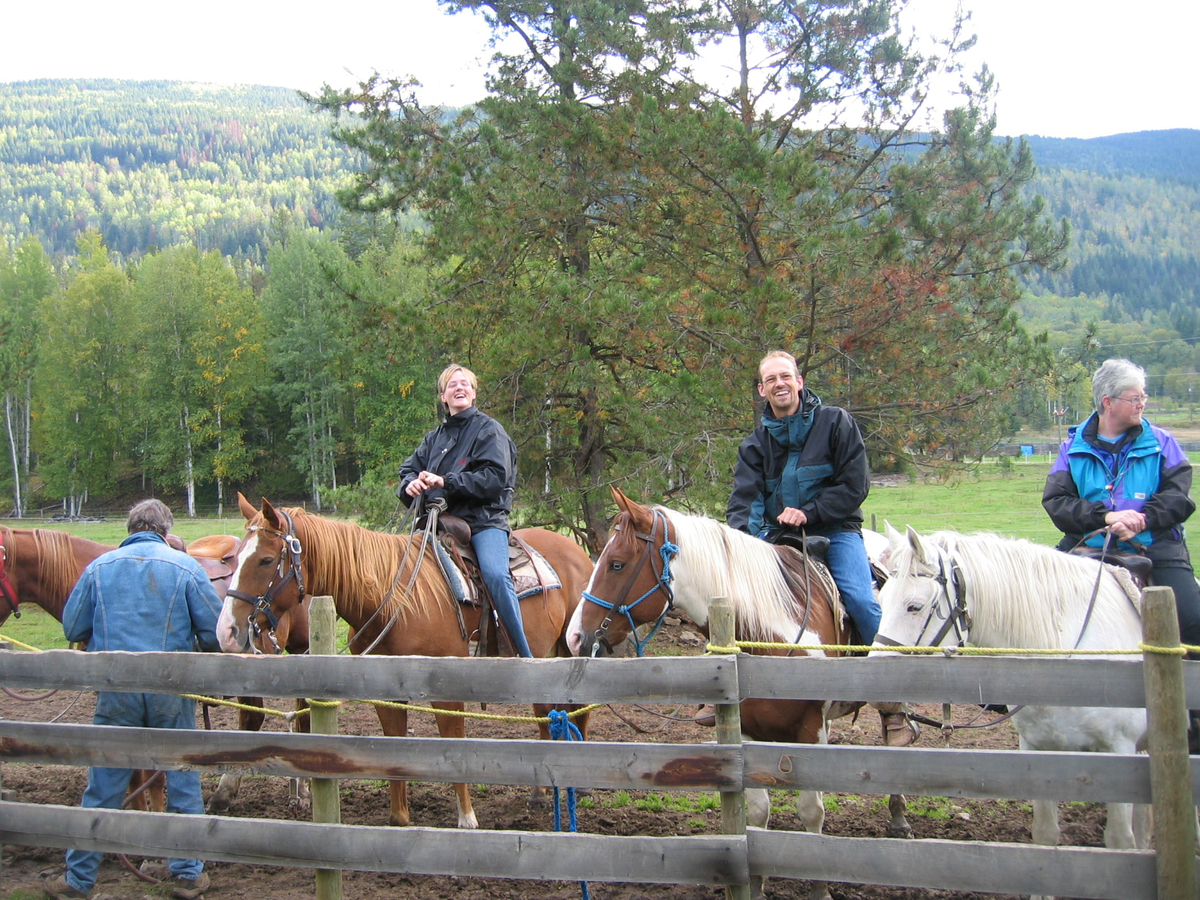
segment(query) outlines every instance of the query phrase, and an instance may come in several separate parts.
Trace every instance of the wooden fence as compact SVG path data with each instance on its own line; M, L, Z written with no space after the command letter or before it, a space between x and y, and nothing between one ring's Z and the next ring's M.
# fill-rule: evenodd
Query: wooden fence
M657 837L380 827L145 813L1 802L0 843L346 870L532 879L744 886L752 875L936 889L1140 900L1185 896L1159 876L1155 852L952 841L838 837L762 830L703 836ZM689 745L424 739L236 732L199 732L32 723L0 720L0 761L234 772L306 777L387 779L665 791L721 791L725 797L755 787L955 797L1151 802L1151 760L1146 756L747 743ZM470 703L601 702L653 704L736 703L741 697L814 698L1117 707L1146 705L1142 660L932 657L829 659L731 656L556 660L225 656L210 654L23 652L0 652L0 683L9 687L424 701L454 699ZM1174 662L1184 670L1188 705L1200 708L1200 664ZM1184 776L1190 779L1190 802L1200 801L1200 756L1189 760L1183 748ZM1195 885L1190 869L1180 883Z

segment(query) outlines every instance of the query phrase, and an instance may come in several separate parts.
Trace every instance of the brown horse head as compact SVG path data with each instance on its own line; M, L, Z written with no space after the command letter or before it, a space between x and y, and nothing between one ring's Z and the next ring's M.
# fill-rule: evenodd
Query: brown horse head
M304 613L305 585L303 545L296 531L292 511L278 510L264 498L260 512L239 491L238 496L239 508L247 521L246 532L240 543L218 630L223 649L229 652L246 652L264 636L270 635L278 648L288 642L291 620L297 612Z
M616 487L610 487L619 511L613 522L609 539L597 562L583 602L577 611L568 638L573 652L586 656L610 656L617 646L633 635L639 655L644 642L638 642L635 629L648 623L660 623L673 604L673 591L670 581L670 564L675 552L670 521L663 511L638 504Z

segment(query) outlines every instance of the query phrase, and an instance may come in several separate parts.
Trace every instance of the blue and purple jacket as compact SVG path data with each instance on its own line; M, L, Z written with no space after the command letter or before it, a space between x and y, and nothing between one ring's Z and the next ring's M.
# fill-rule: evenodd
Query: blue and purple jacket
M1128 431L1120 441L1110 443L1097 435L1098 415L1094 413L1086 422L1070 429L1047 478L1042 503L1054 523L1066 535L1060 547L1068 550L1090 533L1104 527L1104 515L1111 510L1134 509L1145 513L1148 527L1135 538L1144 550L1122 541L1119 549L1141 552L1156 562L1184 562L1189 559L1183 537L1183 524L1196 508L1190 495L1192 468L1186 455L1171 433L1146 421ZM1097 535L1086 541L1091 546L1102 547L1104 535Z

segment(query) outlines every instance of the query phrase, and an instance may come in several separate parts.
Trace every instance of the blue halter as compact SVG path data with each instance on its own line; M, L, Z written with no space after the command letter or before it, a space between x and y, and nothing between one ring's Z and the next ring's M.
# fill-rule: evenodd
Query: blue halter
M610 603L586 591L582 594L584 599L610 611L596 631L596 638L591 656L596 657L601 643L611 652L612 646L605 637L614 614L623 615L630 625L632 639L638 656L643 657L645 647L661 627L666 615L674 606L670 567L671 560L679 553L679 547L669 540L667 518L661 510L654 509L651 534L635 532L635 536L646 543L645 552L632 572L618 601ZM651 556L660 521L663 528L663 541L659 549L662 565L661 572L657 574L655 585L630 604L623 603L645 563ZM659 590L663 591L666 602L653 628L644 640L638 642L636 628L631 612L634 608Z

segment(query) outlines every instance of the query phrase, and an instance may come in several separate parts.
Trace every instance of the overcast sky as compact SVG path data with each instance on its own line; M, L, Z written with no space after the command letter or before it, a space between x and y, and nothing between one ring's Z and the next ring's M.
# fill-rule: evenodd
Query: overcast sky
M88 0L63 0L47 4L10 0L1 19L6 38L0 54L0 82L63 77L100 77L266 84L316 90L324 83L349 88L375 70L392 75L415 75L426 87L426 99L458 106L480 96L488 53L485 30L473 15L447 16L433 0L346 0L326 5L268 0L211 0L199 5L123 0L107 5ZM962 0L974 16L969 27L979 35L973 63L988 63L1000 86L997 108L999 133L1083 138L1140 130L1200 127L1200 104L1191 88L1196 76L1194 42L1200 31L1200 0L1143 0L1139 4L1112 0ZM911 0L909 20L921 35L948 30L956 0Z

